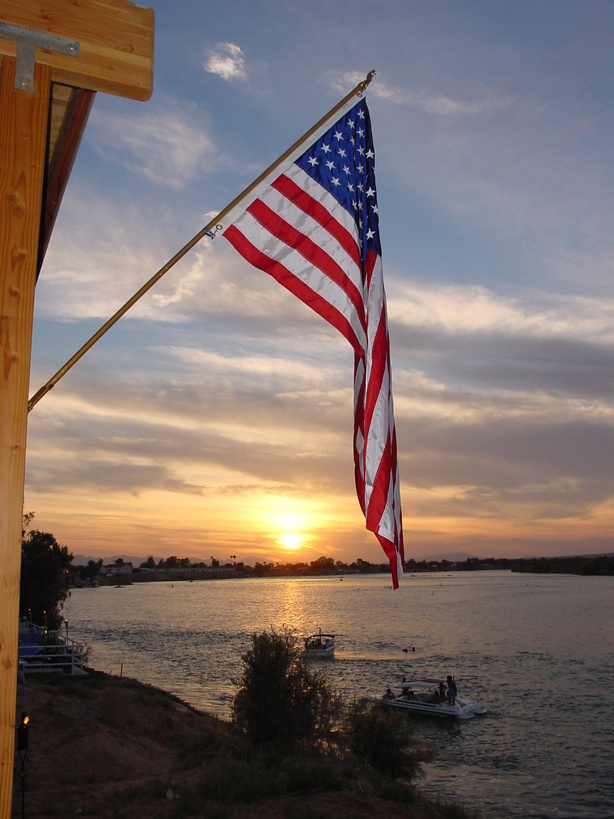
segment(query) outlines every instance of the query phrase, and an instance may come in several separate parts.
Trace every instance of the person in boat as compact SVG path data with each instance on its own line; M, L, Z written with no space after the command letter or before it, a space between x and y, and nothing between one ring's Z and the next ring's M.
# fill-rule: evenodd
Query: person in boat
M456 683L454 679L451 675L447 675L447 690L448 702L451 704L455 704L457 694L457 690Z
M439 687L439 693L440 701L444 701L446 694L446 685L442 682L440 682Z
M396 699L396 697L393 691L392 691L389 687L384 695L384 698L389 700L394 699Z

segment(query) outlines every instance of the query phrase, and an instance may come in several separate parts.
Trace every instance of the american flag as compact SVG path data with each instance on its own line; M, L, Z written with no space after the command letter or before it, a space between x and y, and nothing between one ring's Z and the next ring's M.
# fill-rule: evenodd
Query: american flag
M404 559L396 433L394 422L386 300L384 291L375 178L375 161L369 113L363 98L294 161L288 159L288 164L229 226L225 227L224 235L249 263L269 274L341 332L354 348L354 456L356 489L368 530L374 532L389 560L395 589L403 569Z

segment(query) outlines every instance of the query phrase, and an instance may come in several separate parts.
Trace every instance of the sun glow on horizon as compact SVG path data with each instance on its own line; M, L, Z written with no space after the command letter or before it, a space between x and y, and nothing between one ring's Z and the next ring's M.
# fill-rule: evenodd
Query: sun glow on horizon
M279 537L277 542L286 549L290 551L298 550L303 545L304 537L300 533L294 532L286 532Z

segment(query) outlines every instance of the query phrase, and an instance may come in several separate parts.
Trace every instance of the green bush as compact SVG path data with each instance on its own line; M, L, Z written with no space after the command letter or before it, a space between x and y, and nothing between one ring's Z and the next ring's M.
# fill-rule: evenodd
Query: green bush
M368 764L381 774L394 778L401 776L410 781L422 773L420 762L432 758L432 752L417 744L413 735L407 728L405 720L401 714L365 700L352 703L347 712L346 719L346 735L351 752L360 760Z
M310 759L303 757L299 757L285 762L284 769L287 793L335 791L343 790L343 778L336 766L330 764L329 758L316 758Z
M263 798L281 795L284 791L284 786L275 770L267 770L263 765L232 761L212 773L204 771L198 791L200 798L205 801L210 801L225 803L250 803Z
M330 740L333 728L341 713L341 700L319 671L312 670L303 661L294 637L287 631L282 634L272 631L252 635L250 649L242 655L243 671L241 678L234 683L239 687L232 704L232 718L235 725L245 732L254 744L272 743L290 747L300 744L311 746Z

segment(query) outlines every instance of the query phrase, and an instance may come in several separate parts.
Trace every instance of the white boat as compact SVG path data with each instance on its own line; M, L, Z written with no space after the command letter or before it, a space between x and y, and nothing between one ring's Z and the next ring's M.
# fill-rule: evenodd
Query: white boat
M460 719L467 719L487 713L486 708L479 702L465 699L456 695L456 683L452 677L446 678L426 678L404 681L401 686L401 692L396 694L389 689L383 696L374 697L374 700L386 706L410 713Z
M322 633L321 629L317 634L314 634L304 638L304 653L307 658L312 659L328 659L334 657L335 645L335 635Z

